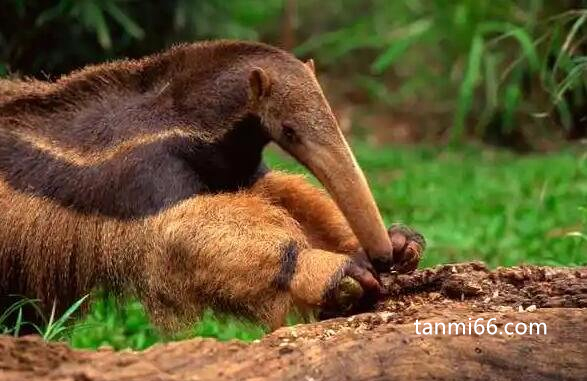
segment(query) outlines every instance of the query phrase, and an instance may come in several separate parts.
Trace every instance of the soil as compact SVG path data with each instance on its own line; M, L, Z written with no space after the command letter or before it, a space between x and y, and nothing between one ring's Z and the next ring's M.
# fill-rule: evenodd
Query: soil
M0 380L210 380L430 380L498 380L518 378L537 380L587 380L587 268L560 268L527 266L489 270L481 263L465 263L420 270L408 275L386 275L383 280L390 293L389 297L377 305L374 311L353 316L282 328L253 343L220 342L210 339L195 339L181 342L157 345L143 352L101 350L96 352L74 350L61 343L45 343L35 337L13 338L0 336ZM418 335L414 323L417 319L422 333L424 323L468 323L482 318L483 325L493 318L498 333L446 335ZM513 323L510 332L519 323L546 323L547 334L505 334L506 324Z

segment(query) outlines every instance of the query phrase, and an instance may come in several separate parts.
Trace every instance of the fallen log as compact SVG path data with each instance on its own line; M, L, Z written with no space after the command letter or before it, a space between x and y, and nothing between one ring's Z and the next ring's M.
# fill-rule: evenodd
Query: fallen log
M440 380L498 380L520 378L535 380L587 380L587 268L559 268L528 266L488 270L482 263L467 263L420 270L408 275L387 275L383 280L391 296L376 306L374 312L283 328L254 343L231 342L223 343L208 339L194 339L181 342L157 345L143 352L82 351L74 350L61 343L45 343L34 337L17 338L0 337L0 380L220 380ZM458 334L445 332L450 322L453 329L464 327ZM430 327L431 333L426 335L425 327Z

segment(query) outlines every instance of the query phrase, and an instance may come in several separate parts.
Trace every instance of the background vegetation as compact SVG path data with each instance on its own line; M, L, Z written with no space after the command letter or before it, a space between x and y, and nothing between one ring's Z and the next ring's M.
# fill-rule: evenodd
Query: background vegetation
M366 103L403 114L429 138L456 142L471 134L488 141L521 149L529 149L556 137L582 138L587 135L585 112L587 108L587 2L583 0L436 0L432 1L414 0L395 1L379 0L330 0L320 4L320 11L316 13L316 2L309 0L181 0L159 1L106 0L6 0L0 13L0 71L52 78L86 64L122 57L136 57L163 49L176 42L215 38L257 39L284 46L300 56L315 56L322 72L333 79L335 90L354 103Z
M288 48L301 57L315 57L321 79L346 131L354 138L354 149L371 182L377 200L388 223L401 221L420 229L430 244L423 265L479 258L495 266L528 263L559 265L587 265L587 153L583 144L566 142L587 137L587 2L574 0L400 0L329 0L318 4L309 0L181 0L159 1L110 0L5 0L0 11L0 75L24 75L51 79L88 63L149 54L178 42L214 38L235 38L261 40ZM65 339L80 347L144 348L158 341L197 336L251 340L264 334L261 327L208 313L193 329L173 337L161 337L150 325L141 305L133 300L119 306L113 299L93 294L89 313L72 325L67 323L69 315L51 319L37 330L48 339ZM21 324L5 326L7 313L17 318L21 307L35 302L26 300L0 315L0 332L19 334ZM268 152L270 164L293 171L304 170L277 152ZM522 156L502 147L528 153ZM398 147L397 142L418 144Z

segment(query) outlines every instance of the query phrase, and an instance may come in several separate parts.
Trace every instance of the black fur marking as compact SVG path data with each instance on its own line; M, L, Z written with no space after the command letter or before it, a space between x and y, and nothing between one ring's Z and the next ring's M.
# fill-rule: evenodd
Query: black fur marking
M275 288L281 291L285 291L289 289L290 282L294 275L296 270L299 251L296 241L290 241L284 245L281 249L282 250L281 257L281 264L280 269L278 273L274 279L272 283Z
M211 145L196 145L190 144L178 145L173 148L178 156L185 160L199 176L202 183L206 185L210 192L218 192L235 191L241 188L248 188L267 171L262 163L262 151L269 141L269 137L265 132L258 117L250 115L235 124L217 144Z

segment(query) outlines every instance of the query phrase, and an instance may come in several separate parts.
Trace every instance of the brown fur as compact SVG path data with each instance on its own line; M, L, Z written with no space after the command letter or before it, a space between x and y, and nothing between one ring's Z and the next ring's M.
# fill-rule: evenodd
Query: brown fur
M306 89L302 97L272 88L272 97L289 101L280 114L294 111L316 124L320 118L331 118L329 111L312 106L311 99L322 102L323 97L307 67L285 52L261 44L222 42L180 46L162 54L135 61L120 61L83 69L54 83L0 80L0 297L15 293L40 298L46 310L55 300L59 311L99 285L115 292L131 291L141 298L156 323L171 326L193 318L206 306L250 316L275 327L281 324L291 306L320 306L326 293L343 277L351 259L343 254L358 250L358 242L336 206L323 193L297 177L267 172L261 162L261 151L269 140L281 139L274 123L258 118L258 107L270 107L260 100L268 95L267 72L296 84L295 89ZM315 141L326 140L324 132L313 131ZM248 75L256 67L261 67L259 79Z
M360 250L360 244L350 228L347 221L331 198L322 190L310 184L303 176L287 174L274 171L266 175L253 186L252 190L270 199L272 203L279 205L286 209L301 225L312 246L318 248L339 253L354 254Z
M60 311L99 284L116 292L131 291L142 299L155 322L172 327L195 318L204 307L209 306L259 319L274 327L279 326L294 303L301 307L318 306L334 277L340 278L348 256L312 249L301 226L286 209L273 204L274 200L246 191L230 194L200 196L186 201L154 217L131 222L77 214L44 200L11 192L2 187L0 197L7 213L1 216L0 223L9 225L0 231L2 246L0 267L5 270L0 277L0 294L15 293L38 297L45 301L57 301ZM283 247L292 241L300 251L292 281L285 289L275 286L274 281L282 264Z

